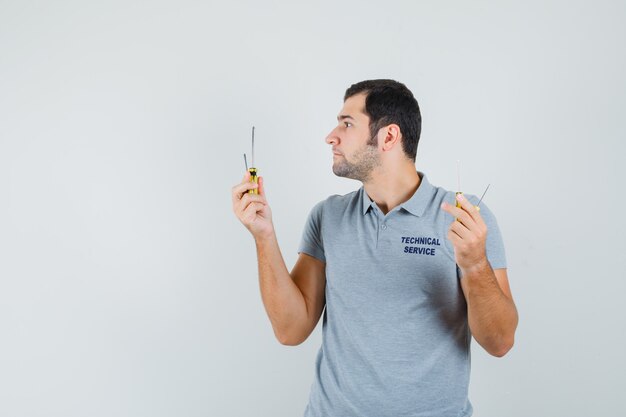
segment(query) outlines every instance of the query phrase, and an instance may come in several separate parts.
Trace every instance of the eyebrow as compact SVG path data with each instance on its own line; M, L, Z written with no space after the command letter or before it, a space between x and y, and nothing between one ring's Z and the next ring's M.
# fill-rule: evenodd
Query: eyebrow
M348 119L355 120L352 116L348 115L341 115L337 116L337 118L338 121Z

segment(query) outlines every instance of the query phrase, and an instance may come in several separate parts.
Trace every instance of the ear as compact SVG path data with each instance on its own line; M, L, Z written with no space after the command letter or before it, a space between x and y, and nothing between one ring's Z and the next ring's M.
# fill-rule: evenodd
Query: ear
M402 135L399 126L396 124L391 124L383 128L384 137L382 146L384 151L389 151L395 147L400 145Z

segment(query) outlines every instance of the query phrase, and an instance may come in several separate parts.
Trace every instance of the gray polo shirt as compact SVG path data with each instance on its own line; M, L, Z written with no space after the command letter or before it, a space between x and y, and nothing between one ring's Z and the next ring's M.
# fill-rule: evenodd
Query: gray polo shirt
M314 206L306 224L298 252L308 254L326 262L326 305L323 317L323 341L316 360L316 370L305 417L351 416L394 417L406 416L451 417L470 416L473 410L468 397L471 336L467 319L467 306L460 284L452 246L446 236L453 217L439 207L444 200L454 205L455 193L432 185L422 173L418 173L422 179L419 187L411 198L385 215L369 197L363 188L342 196L334 195ZM485 204L481 203L481 213L488 227L487 256L493 269L506 268L504 248L496 220ZM475 205L478 200L475 196L465 195Z

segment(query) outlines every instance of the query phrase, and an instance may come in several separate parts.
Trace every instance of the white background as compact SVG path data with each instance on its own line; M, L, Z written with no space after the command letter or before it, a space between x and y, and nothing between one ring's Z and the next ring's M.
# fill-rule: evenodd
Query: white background
M626 331L624 300L625 170L623 166L626 98L626 4L622 1L562 1L300 2L128 1L106 2L0 0L0 416L299 416L304 410L313 376L314 359L321 340L320 327L302 346L284 347L275 340L259 296L254 241L231 211L230 189L244 174L243 152L249 152L251 125L257 126L257 165L264 176L279 240L287 266L291 269L306 216L317 201L358 188L360 183L335 177L331 170L332 156L323 138L333 128L347 86L364 79L393 77L412 89L422 108L423 128L416 166L436 185L456 189L455 160L461 159L463 192L478 194L491 182L486 201L497 217L507 246L510 282L521 315L515 348L502 359L491 358L474 342L470 394L477 416L613 416L623 413Z

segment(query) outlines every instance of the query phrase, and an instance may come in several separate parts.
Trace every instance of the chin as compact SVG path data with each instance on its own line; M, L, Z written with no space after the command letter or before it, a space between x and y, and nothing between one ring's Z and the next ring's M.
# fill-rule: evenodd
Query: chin
M337 168L338 167L333 166L333 172L336 176L344 178L350 178L345 171L342 170Z

